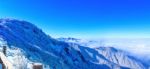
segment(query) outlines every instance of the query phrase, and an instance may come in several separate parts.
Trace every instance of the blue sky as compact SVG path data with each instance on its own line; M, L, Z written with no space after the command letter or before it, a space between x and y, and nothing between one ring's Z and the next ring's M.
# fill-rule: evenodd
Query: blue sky
M50 35L54 37L68 37L89 38L150 38L150 1L148 0L0 0L0 18L10 17L11 18L21 19L26 20L33 23L43 30L45 32Z

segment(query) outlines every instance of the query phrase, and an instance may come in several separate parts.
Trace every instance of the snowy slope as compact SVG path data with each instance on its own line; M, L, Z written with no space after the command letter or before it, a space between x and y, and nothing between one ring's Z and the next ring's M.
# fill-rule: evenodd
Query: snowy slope
M105 58L114 63L119 65L120 66L126 67L134 69L144 69L143 65L146 67L150 66L149 65L149 63L141 61L142 60L138 58L134 58L136 57L131 55L134 55L129 53L131 52L127 52L119 49L115 49L114 47L109 46L105 46L104 42L103 44L104 41L102 40L99 42L95 40L85 40L81 39L69 38L58 38L59 41L64 41L72 44L85 45L87 45L83 47L90 47L91 49L95 49L98 53L99 54L103 55ZM100 59L99 61L101 61ZM96 46L93 46L94 45Z
M141 62L148 64L150 67L150 62L149 64L150 60L150 39L148 38L109 38L93 39L85 39L87 40L83 39L69 38L58 38L59 41L64 41L70 43L75 43L83 46L92 48L105 47L113 47L118 49L123 50L130 53L130 54L127 55L131 55L141 60L143 61Z
M42 30L37 28L37 27L30 23L25 21L12 19L0 19L0 48L2 48L2 46L7 46L7 55L6 55L11 62L12 62L14 67L17 67L14 69L24 69L31 68L30 66L33 62L40 63L44 64L44 67L48 69L132 69L146 69L148 68L139 61L121 52L116 49L117 51L114 52L114 48L103 47L101 48L91 48L74 43L70 43L62 41L59 41L46 35Z

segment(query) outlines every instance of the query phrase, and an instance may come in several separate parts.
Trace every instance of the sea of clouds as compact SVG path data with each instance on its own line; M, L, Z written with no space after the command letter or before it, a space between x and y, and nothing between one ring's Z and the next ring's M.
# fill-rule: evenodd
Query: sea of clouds
M135 56L140 58L144 58L145 61L149 62L150 60L150 39L148 38L107 38L103 39L96 39L95 42L96 40L95 44L93 43L95 45L91 45L92 48L92 46L96 47L103 46L114 47L128 52ZM99 44L96 44L97 43Z

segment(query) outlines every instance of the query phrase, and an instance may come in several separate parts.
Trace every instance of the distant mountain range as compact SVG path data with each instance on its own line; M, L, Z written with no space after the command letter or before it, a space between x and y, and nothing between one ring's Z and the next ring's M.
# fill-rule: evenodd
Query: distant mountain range
M41 63L44 65L44 69L148 69L149 67L148 63L145 63L133 56L129 55L130 54L126 52L115 48L113 47L105 47L100 45L100 47L92 48L84 45L88 45L88 43L81 44L83 43L79 40L81 39L71 38L61 38L57 39L50 37L44 33L41 29L38 28L34 25L26 21L13 19L0 19L0 48L4 47L2 46L7 46L7 52L6 57L12 62L15 69L31 69L31 66L29 66L33 63ZM72 41L73 42L68 42L68 41ZM94 41L89 41L92 42Z

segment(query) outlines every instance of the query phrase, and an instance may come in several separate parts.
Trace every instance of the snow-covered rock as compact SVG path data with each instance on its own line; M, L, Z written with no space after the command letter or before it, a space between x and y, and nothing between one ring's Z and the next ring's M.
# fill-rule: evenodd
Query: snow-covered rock
M104 47L100 48L91 48L74 43L70 43L62 41L60 41L51 37L50 37L44 33L41 29L39 29L34 25L28 22L22 20L8 19L0 19L0 48L4 47L2 46L7 46L7 52L6 57L12 62L14 67L17 67L14 69L31 69L32 66L29 66L33 63L41 63L44 65L45 69L144 69L148 68L139 61L129 56L122 52L117 50L118 49ZM74 40L76 39L71 39Z

